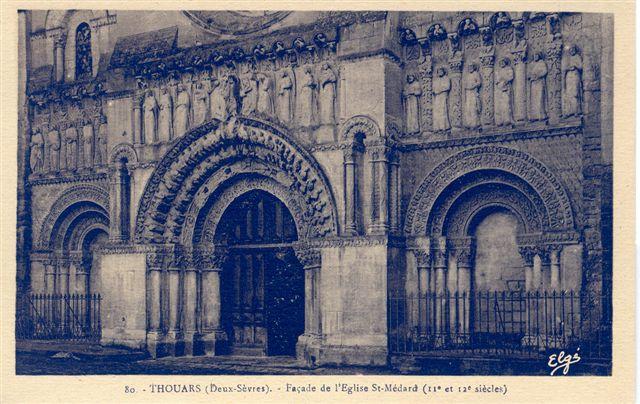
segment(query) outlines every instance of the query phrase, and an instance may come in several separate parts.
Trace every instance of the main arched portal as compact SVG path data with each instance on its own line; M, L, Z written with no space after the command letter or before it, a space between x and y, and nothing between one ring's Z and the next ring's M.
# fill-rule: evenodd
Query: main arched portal
M225 211L217 227L215 235L216 244L225 244L229 251L221 278L221 324L228 338L230 353L248 355L294 355L298 338L304 331L304 270L296 258L292 246L297 239L297 232L293 218L285 204L272 195L262 190L253 190L242 195L232 202Z

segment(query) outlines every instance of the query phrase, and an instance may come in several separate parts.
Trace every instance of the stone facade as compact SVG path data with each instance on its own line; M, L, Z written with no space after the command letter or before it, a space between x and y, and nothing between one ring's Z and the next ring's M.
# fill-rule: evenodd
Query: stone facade
M18 293L100 293L102 297L102 343L145 347L154 355L245 353L269 355L279 342L286 351L287 339L273 331L285 318L269 323L278 289L269 290L270 274L298 268L301 329L294 342L296 356L314 364L385 364L388 360L388 298L415 293L480 290L581 291L610 294L612 87L612 16L566 13L296 12L185 12L65 11L21 11L18 230ZM246 213L246 221L232 222ZM603 305L598 299L584 304Z

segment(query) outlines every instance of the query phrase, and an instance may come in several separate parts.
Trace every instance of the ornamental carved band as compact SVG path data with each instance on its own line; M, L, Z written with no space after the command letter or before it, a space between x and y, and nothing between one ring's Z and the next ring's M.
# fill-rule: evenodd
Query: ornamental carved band
M378 125L373 119L363 115L358 115L348 119L342 126L340 134L340 138L346 140L355 139L357 135L363 136L369 139L382 137L382 135Z
M104 189L100 187L92 185L78 185L65 190L63 195L58 198L53 204L48 214L42 223L38 239L38 247L43 248L49 244L55 226L62 213L74 204L85 202L89 202L99 206L105 212L109 212L109 193Z
M550 230L566 230L574 228L574 220L570 200L565 189L556 177L540 162L529 155L514 149L496 146L483 146L460 152L448 158L432 170L419 186L411 201L407 210L405 225L405 234L417 236L427 234L427 225L435 203L438 198L453 181L470 172L481 170L498 170L505 171L523 179L527 183L536 191L543 202L547 217L544 221L549 224Z
M142 196L136 221L135 240L140 243L149 242L156 243L175 242L179 240L186 215L198 191L211 176L219 172L223 172L238 161L270 167L278 173L273 179L284 185L303 202L304 212L293 219L308 223L309 234L300 235L301 238L320 237L337 233L337 217L335 205L327 180L315 160L303 149L288 139L283 130L265 122L239 116L236 121L227 122L223 126L218 120L214 120L190 131L168 152L157 166L148 183Z
M295 254L297 258L303 266L305 268L315 268L320 267L321 263L321 253L319 249L315 249L304 245L294 247Z

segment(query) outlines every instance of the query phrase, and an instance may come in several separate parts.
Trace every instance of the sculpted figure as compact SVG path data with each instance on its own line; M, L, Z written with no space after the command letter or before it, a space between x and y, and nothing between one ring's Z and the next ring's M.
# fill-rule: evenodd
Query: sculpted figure
M277 99L277 114L280 120L284 122L290 122L292 118L292 113L294 109L293 82L288 72L283 70L278 84Z
M158 141L157 134L157 115L158 107L157 102L152 90L148 90L143 104L144 116L144 127L145 141L154 143Z
M568 56L564 58L562 69L564 77L564 86L563 109L564 116L573 116L581 114L582 92L582 78L583 62L577 47L574 45L569 48L569 52Z
M240 92L240 96L242 99L242 115L248 116L255 112L257 107L258 97L258 82L254 74L251 74L242 81Z
M162 87L159 102L159 113L158 126L159 138L161 142L169 142L173 137L173 102L171 94L166 87Z
M30 141L30 167L32 172L42 172L44 168L44 139L40 131L36 131L36 132L32 134Z
M200 82L198 82L194 90L193 97L193 106L194 126L203 124L206 120L207 116L208 104L208 100L209 96L208 92Z
M463 78L462 83L464 94L463 123L466 128L473 129L480 127L480 114L481 110L480 93L480 89L482 82L481 76L478 70L478 66L472 62L467 68L467 73Z
M189 94L183 84L177 84L177 98L175 108L175 112L174 133L176 136L180 136L184 134L188 130L190 123L190 107L191 103Z
M320 93L319 97L320 111L320 124L335 124L335 103L336 95L337 77L336 75L328 63L324 63L321 68L321 71L319 79L320 83Z
M416 79L414 75L408 75L406 79L407 82L404 87L402 95L404 102L406 129L408 134L417 133L420 131L420 125L419 118L420 114L419 105L419 100L422 95L422 90L420 82Z
M310 126L315 123L316 113L316 97L315 93L317 84L313 76L311 68L307 67L304 72L302 80L299 100L299 117L300 125L305 126Z
M529 116L532 121L538 121L547 119L546 108L546 77L548 73L548 69L541 53L537 53L529 66L529 74L528 79L530 82L530 99L529 103L530 107Z
M274 111L273 105L273 101L271 96L271 92L272 80L268 76L264 74L260 74L258 77L259 89L258 93L257 110L259 112L268 115L272 115Z
M60 167L60 150L61 144L60 135L57 129L53 128L47 135L47 145L48 153L49 167L50 171L59 171Z
M237 115L239 106L238 105L239 84L236 76L231 75L226 78L224 86L223 87L225 104L224 112L225 110L225 119L228 119L230 117L234 117Z
M77 145L78 137L76 128L73 126L69 126L64 133L65 147L66 169L71 170L75 170L77 167Z
M84 163L84 168L90 168L93 166L94 150L94 133L93 126L90 122L90 124L84 126L82 132L83 153Z
M226 113L226 102L225 98L227 97L226 91L227 93L226 83L222 84L217 78L212 81L211 104L211 117L225 122L227 116Z
M495 93L494 97L495 109L495 122L497 126L503 126L512 124L512 85L514 77L514 72L510 65L508 59L505 58L500 61L499 67L495 72Z
M450 129L449 113L448 108L448 98L451 87L451 82L449 77L447 76L444 68L439 67L436 72L436 76L434 77L432 85L433 97L433 130L437 132L445 131Z
M95 145L95 157L94 164L99 165L106 164L107 160L107 152L108 132L108 128L105 115L101 115Z

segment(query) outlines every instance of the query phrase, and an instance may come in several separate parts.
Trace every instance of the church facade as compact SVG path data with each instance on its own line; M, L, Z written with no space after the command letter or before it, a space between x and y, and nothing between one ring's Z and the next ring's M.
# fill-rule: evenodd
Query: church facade
M18 317L30 317L29 296L100 296L100 343L146 349L153 355L294 355L309 364L386 365L395 355L440 352L495 342L524 349L561 348L610 329L612 193L613 19L607 15L581 13L192 11L20 11L18 173Z

